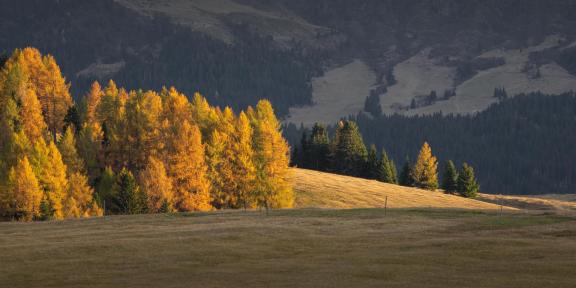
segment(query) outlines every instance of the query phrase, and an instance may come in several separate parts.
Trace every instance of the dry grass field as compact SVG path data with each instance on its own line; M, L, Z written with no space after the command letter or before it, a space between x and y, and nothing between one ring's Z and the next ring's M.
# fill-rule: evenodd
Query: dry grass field
M410 188L357 178L301 169L291 169L296 196L296 208L329 208L338 209L361 208L381 208L385 206L386 197L388 197L388 208L442 208L484 210L496 210L501 209L499 205L461 197L441 192L433 192L414 188ZM507 207L505 209L516 209Z
M500 217L497 213L462 210L420 209L392 209L385 214L383 209L326 210L321 209L272 211L269 216L253 211L220 212L196 214L124 216L57 222L31 223L0 223L0 287L510 287L573 287L576 282L576 219L552 215L535 215L509 212Z
M406 188L347 177L295 169L294 174L298 209L270 211L269 215L256 211L225 211L206 213L122 216L52 222L20 223L0 223L0 287L415 287L573 287L576 282L576 216L555 214L550 211L533 211L506 209L500 213L498 205L432 192ZM385 195L389 197L389 210L380 208Z

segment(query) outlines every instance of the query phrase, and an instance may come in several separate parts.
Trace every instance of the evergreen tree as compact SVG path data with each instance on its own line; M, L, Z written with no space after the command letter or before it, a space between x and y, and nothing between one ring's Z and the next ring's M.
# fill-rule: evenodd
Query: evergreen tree
M457 186L458 193L465 197L470 198L474 198L476 197L480 187L476 180L474 173L474 169L466 163L464 163L458 177Z
M333 165L335 172L345 175L356 176L361 176L364 171L364 167L367 157L367 151L356 123L352 121L340 121L332 145L332 153Z
M368 112L369 113L374 117L380 117L382 114L382 110L380 102L380 96L376 93L371 93L371 95L366 98L364 106L364 111Z
M412 175L413 173L413 169L408 158L407 157L405 163L403 166L399 179L399 184L402 186L409 187L413 187L414 183Z
M398 183L397 169L394 161L389 158L385 150L383 150L377 169L377 180L385 183L396 184ZM410 171L406 171L407 175L409 175ZM408 170L410 167L408 164Z
M309 155L310 163L310 168L316 170L322 171L326 171L329 169L330 161L330 152L329 139L327 130L322 124L316 123L313 128L309 143L310 147L310 157Z
M432 155L432 151L430 147L426 141L422 147L415 165L412 172L412 177L414 182L417 187L430 190L434 190L438 188L437 169L437 159Z
M140 188L137 183L136 180L131 172L125 168L123 168L117 177L117 184L118 190L117 197L115 200L116 205L119 210L114 212L121 214L141 214L147 211L146 195Z
M100 207L104 210L104 214L107 214L107 212L116 212L120 210L116 203L115 199L117 198L119 188L117 184L117 180L116 176L111 167L107 167L103 172L97 184L96 188L96 200Z
M442 189L443 189L447 192L448 192L452 193L457 191L458 172L457 171L453 162L454 161L448 160L445 164L444 172L443 174Z
M299 159L298 163L300 168L308 169L312 166L311 164L312 162L310 158L311 158L311 154L308 136L306 129L302 133L302 135L300 143Z
M380 165L381 167L381 162L378 158L376 147L375 145L371 145L368 154L365 169L365 171L363 176L368 179L374 179L374 180L378 178L378 170Z

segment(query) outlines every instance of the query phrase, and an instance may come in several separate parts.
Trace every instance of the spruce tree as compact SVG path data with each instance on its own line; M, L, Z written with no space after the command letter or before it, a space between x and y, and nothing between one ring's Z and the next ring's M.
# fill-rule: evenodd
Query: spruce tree
M448 160L445 164L444 172L443 174L442 189L443 189L447 192L448 192L452 193L457 191L458 172L457 171L453 162L454 161Z
M474 173L474 169L466 163L463 163L462 168L459 174L457 184L457 189L460 194L465 197L470 198L474 198L476 197L480 187L475 177Z
M104 210L104 214L108 214L108 212L115 213L121 209L116 205L117 203L116 199L118 192L118 187L115 173L114 172L111 167L107 167L103 172L97 182L96 191L96 199L98 203Z
M375 145L371 145L369 151L368 149L368 153L367 160L365 166L365 171L363 176L368 179L374 179L374 180L378 178L378 170L382 163L381 162L378 158L376 147Z
M412 167L408 158L407 157L404 165L401 171L401 173L399 177L399 184L402 186L408 187L412 187L414 186L414 182L412 176Z
M437 159L432 155L432 151L430 147L426 141L422 147L415 165L412 172L412 177L414 182L417 187L424 189L430 190L434 190L438 188L437 163Z
M316 123L313 128L310 137L309 146L310 144L310 168L316 170L323 171L327 171L329 168L330 160L329 139L327 130L322 124Z
M333 164L335 172L345 175L354 176L362 176L364 170L364 166L367 159L367 150L357 125L354 121L340 121L332 145L332 153Z
M396 166L393 160L389 158L385 150L383 150L377 169L377 180L385 183L396 184L398 183L398 179ZM409 176L410 172L407 172Z
M304 130L301 137L300 144L300 148L298 156L298 162L297 160L298 165L300 168L309 169L311 165L311 161L312 162L310 158L311 154L309 142L308 135L306 130Z
M117 196L115 200L116 206L118 209L117 213L122 214L141 214L147 212L146 202L146 198L144 192L140 188L137 183L132 173L125 168L123 168L117 177L117 183L118 191Z

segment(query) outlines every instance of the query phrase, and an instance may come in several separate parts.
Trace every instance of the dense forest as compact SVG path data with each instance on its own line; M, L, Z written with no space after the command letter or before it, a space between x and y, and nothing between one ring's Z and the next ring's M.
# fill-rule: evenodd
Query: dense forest
M269 101L261 100L254 108L250 107L236 114L229 106L223 109L209 105L207 100L198 93L189 101L187 96L172 88L157 92L150 90L127 90L118 86L111 79L104 88L95 81L80 102L74 103L69 90L70 85L62 75L54 57L41 55L35 48L16 49L9 59L3 60L0 75L0 218L22 220L58 219L97 216L105 214L131 214L182 211L203 211L222 208L291 207L293 203L292 189L288 180L289 146L280 133L280 124Z
M428 143L424 142L415 163L411 163L407 158L399 175L394 159L390 158L384 148L380 154L374 144L368 149L364 143L363 138L356 123L349 120L342 120L337 125L334 135L331 140L326 128L318 123L314 125L310 134L303 130L299 146L293 150L292 165L302 168L328 172L380 181L381 182L419 188L434 191L441 187L446 193L452 193L471 198L476 196L480 187L475 175L474 170L468 163L464 162L460 171L456 169L453 161L447 160L445 164L442 182L439 181L438 160L433 154L432 149Z
M15 31L0 36L0 53L11 53L15 48L32 46L63 60L61 64L62 71L72 82L71 91L73 95L82 95L95 80L106 81L112 77L118 85L128 89L159 90L164 86L175 86L188 96L200 91L213 105L228 106L236 110L255 104L260 99L269 99L279 115L286 115L289 107L310 104L312 95L310 78L321 73L320 60L323 56L312 53L304 53L297 47L289 49L277 49L270 38L261 37L240 24L230 23L235 36L235 43L224 43L209 36L172 23L161 15L143 16L110 0L92 1L63 0L59 1L28 0L24 1L2 1L0 29L4 31Z
M420 145L426 140L435 149L435 153L439 159L451 159L457 162L466 162L478 169L476 173L482 185L482 191L489 193L518 194L569 193L576 191L576 169L573 164L576 154L576 135L573 130L576 125L576 97L573 92L554 96L533 93L526 95L519 95L495 104L485 111L469 116L442 115L418 116L385 115L375 118L364 115L350 117L357 122L365 143L375 145L379 149L385 149L390 157L397 163L404 163L406 158L414 159ZM304 128L290 125L284 128L285 135L293 147L298 147ZM328 128L334 135L335 127Z

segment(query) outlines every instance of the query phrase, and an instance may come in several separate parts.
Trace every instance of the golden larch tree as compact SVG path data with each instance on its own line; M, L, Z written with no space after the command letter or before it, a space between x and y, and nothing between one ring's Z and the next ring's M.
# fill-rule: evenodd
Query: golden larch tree
M204 211L211 210L210 199L210 183L207 177L207 166L205 160L205 151L200 130L197 125L193 125L186 121L176 125L176 133L171 136L169 145L171 152L167 155L168 161L167 169L169 177L173 180L173 184L175 195L175 208L180 211Z
M254 153L252 145L253 130L251 126L248 118L244 112L241 112L236 122L236 132L233 139L233 146L232 148L234 157L233 168L235 172L234 177L234 184L233 186L241 205L245 208L252 208L256 206L256 199L254 199L252 193L255 187L256 169L254 162Z
M412 171L412 177L414 182L417 187L430 190L434 190L438 188L438 181L437 168L438 164L437 159L432 153L431 148L427 142L425 142L422 147L415 165Z
M67 167L68 171L68 175L75 173L84 173L85 171L84 163L82 159L79 155L76 146L76 141L74 132L72 127L68 127L65 132L63 136L58 143L58 147L62 157L63 161Z
M172 211L174 204L174 195L172 181L168 176L163 162L151 156L146 167L140 174L140 185L147 196L147 202L148 212L152 213L167 212Z
M62 74L60 69L55 60L51 55L42 56L38 50L34 48L26 48L22 50L30 75L30 82L41 104L44 117L49 130L55 139L57 134L61 133L64 126L64 119L69 109L72 105L72 100L69 90L70 85L66 81Z
M294 198L292 187L289 178L289 148L288 144L280 132L280 124L275 115L270 101L262 100L258 102L255 110L248 110L254 128L253 147L254 147L256 172L255 198L260 202L260 205L264 205L268 208L289 208L293 206Z
M13 216L26 221L30 221L34 218L40 216L40 205L43 194L37 179L34 173L27 157L25 156L19 160L16 166L11 169L8 180L8 188L10 191L10 195L8 201L8 206L11 211Z
M40 140L35 143L32 155L31 162L40 184L45 194L45 199L50 209L49 214L43 216L60 220L64 218L63 205L63 200L65 199L68 185L66 174L67 174L67 166L63 163L61 155L55 144L51 142L47 145L44 140Z
M85 103L85 109L84 122L90 125L92 125L99 122L97 116L98 116L97 112L98 106L104 94L100 85L96 80L91 86L90 91L86 95L84 99Z
M68 181L67 194L64 203L63 213L66 218L83 218L95 216L102 216L103 212L102 210L93 199L94 192L93 188L88 185L88 178L83 174L75 172L71 174Z

